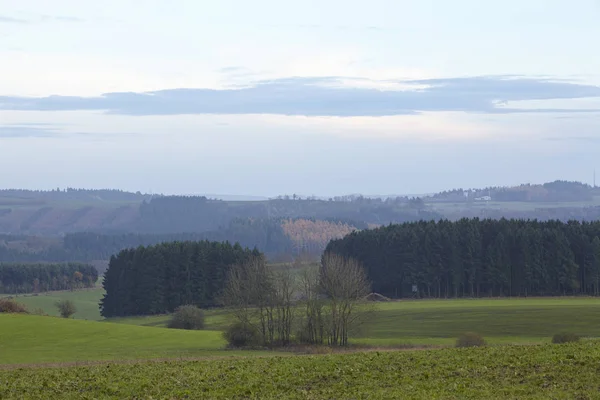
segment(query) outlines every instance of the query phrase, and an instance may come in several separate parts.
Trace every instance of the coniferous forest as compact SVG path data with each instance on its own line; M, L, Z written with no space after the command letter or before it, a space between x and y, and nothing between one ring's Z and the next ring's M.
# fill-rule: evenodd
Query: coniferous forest
M103 285L106 292L100 304L102 317L161 314L174 311L179 305L195 305L201 307L211 307L217 305L219 295L223 288L229 267L246 261L249 257L262 255L257 251L242 247L238 244L201 241L197 242L169 242L146 247L142 246L122 251L110 259L109 267L104 277Z
M77 263L50 264L40 263L32 264L0 263L0 293L15 294L30 293L60 290L67 290L93 287L98 279L98 272L95 267L90 265Z
M462 219L457 221L424 221L394 225L352 233L344 238L330 242L326 250L357 259L363 263L373 284L374 291L389 297L439 297L534 296L571 295L584 294L598 296L600 291L600 222L557 221L470 219Z

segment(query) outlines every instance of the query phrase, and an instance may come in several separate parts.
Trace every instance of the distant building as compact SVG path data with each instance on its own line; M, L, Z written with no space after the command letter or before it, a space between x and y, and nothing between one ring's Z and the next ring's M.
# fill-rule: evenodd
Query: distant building
M479 197L475 198L475 201L489 201L491 200L491 196L481 196L483 197Z

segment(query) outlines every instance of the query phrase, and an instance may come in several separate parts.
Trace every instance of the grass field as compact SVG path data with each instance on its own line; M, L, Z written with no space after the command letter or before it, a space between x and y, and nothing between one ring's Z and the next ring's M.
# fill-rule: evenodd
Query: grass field
M469 349L450 349L395 352L377 352L331 355L284 357L242 358L226 360L180 361L42 369L16 369L0 371L0 391L1 399L175 398L286 399L358 398L413 399L591 399L599 397L598 366L600 362L600 347L594 340L577 344L533 346L509 346Z
M530 299L456 300L419 300L378 303L369 323L356 332L351 342L357 344L383 347L413 345L452 345L457 336L466 331L473 331L485 336L488 342L500 344L513 343L541 343L549 341L553 334L563 331L573 331L582 336L600 337L600 299L592 298L528 298ZM168 315L111 319L112 322L152 327L165 327L169 319ZM206 329L222 330L230 320L226 312L217 310L206 312Z
M261 352L246 352L224 351L225 342L218 331L192 331L152 328L132 325L105 323L29 315L0 314L0 364L14 364L47 363L101 360L167 358L242 355L257 355Z
M548 341L553 334L565 330L592 337L600 337L600 298L529 298L522 299L432 300L408 300L376 304L376 310L369 323L356 332L352 342L358 344L378 346L429 345L451 345L458 335L466 331L474 331L484 335L490 343L539 343ZM21 296L16 299L25 304L31 309L40 308L51 315L58 315L54 302L59 299L72 299L78 308L77 319L102 320L98 308L98 302L103 294L102 288L92 290L43 294L36 296ZM151 327L166 327L169 315L120 318L109 319L113 323ZM223 330L231 320L227 312L220 310L206 310L206 330Z
M585 336L600 337L600 298L530 298L529 299L423 300L379 303L371 321L362 331L354 342L372 345L385 346L407 344L452 344L457 336L466 331L480 332L490 343L537 343L547 341L554 334L561 331L572 331Z
M15 300L22 304L26 305L29 310L41 309L45 313L51 316L59 316L55 303L59 300L69 300L73 301L76 307L77 311L73 318L96 321L103 319L102 318L99 311L99 302L104 294L104 290L100 287L95 287L97 288L72 291L65 291L41 293L36 295L20 295L15 297Z

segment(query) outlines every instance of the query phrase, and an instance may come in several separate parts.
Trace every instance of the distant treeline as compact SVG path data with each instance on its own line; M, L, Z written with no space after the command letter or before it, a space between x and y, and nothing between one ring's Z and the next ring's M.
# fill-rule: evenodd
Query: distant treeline
M343 239L332 241L326 249L344 256L356 258L364 264L373 283L373 290L384 295L394 297L461 297L571 295L583 294L600 295L600 221L591 223L524 220L461 219L455 222L448 221L407 223L353 233ZM413 293L413 284L417 291Z
M93 287L98 279L98 273L95 267L85 264L75 263L53 264L12 264L0 263L0 293L7 294L16 294L42 292L46 291L67 290Z
M0 189L0 196L6 199L14 198L21 201L26 200L63 201L70 201L74 200L85 201L102 201L125 202L130 202L141 201L152 198L152 195L147 194L143 194L139 192L133 193L115 189L90 189L68 188L62 189L58 188L53 190L38 190L16 189Z
M434 219L442 216L434 212L412 208L409 204L378 201L360 198L354 201L342 202L319 200L290 200L280 199L258 202L228 202L208 199L203 197L166 196L143 202L140 208L140 216L135 227L128 230L143 233L208 232L218 230L234 220L258 219L309 218L320 220L332 220L363 221L363 223L398 223L423 219Z
M19 262L28 262L42 260L55 262L56 261L76 260L81 261L108 260L111 256L125 249L174 241L198 241L202 240L238 242L244 247L252 248L256 247L274 261L289 261L295 256L302 254L318 257L331 239L341 237L355 229L366 229L367 225L363 223L331 218L324 220L293 218L276 218L272 219L235 219L225 227L213 232L165 234L143 234L135 233L113 234L103 234L86 232L67 234L59 245L54 245L39 250L39 244L26 236L0 235L0 261ZM35 251L28 251L23 249L27 242L36 243L38 247ZM5 244L15 243L20 242L20 247L11 248Z
M192 304L201 307L209 307L217 305L217 297L222 291L228 270L231 265L242 263L252 256L261 256L260 252L243 248L238 244L234 244L202 241L200 242L173 242L125 250L111 258L103 283L106 293L101 302L101 314L105 317L160 314L174 311L178 306Z
M600 194L597 189L591 186L580 182L556 180L556 181L540 184L527 184L511 187L490 187L482 189L457 189L441 192L428 197L425 201L442 201L459 202L472 201L477 198L484 196L490 196L492 201L509 202L565 202L588 201L592 200L594 196Z
M494 187L472 190L457 189L419 198L403 196L384 198L369 198L361 196L342 196L329 199L302 198L292 195L264 201L222 201L200 196L155 196L109 190L92 191L73 189L44 192L9 190L0 192L0 231L33 235L61 235L84 230L109 235L130 233L160 235L221 232L235 220L308 219L322 220L335 219L360 222L367 225L380 225L447 218L453 220L465 217L497 218L502 217L540 219L568 219L591 220L600 219L600 207L583 208L575 203L566 208L564 202L588 202L600 193L600 189L577 182L556 181L540 185L523 185L512 187ZM542 204L536 209L518 209L512 206L502 210L502 202L516 201ZM464 203L464 207L444 207L447 202ZM550 201L563 203L550 208ZM487 195L496 204L487 205Z

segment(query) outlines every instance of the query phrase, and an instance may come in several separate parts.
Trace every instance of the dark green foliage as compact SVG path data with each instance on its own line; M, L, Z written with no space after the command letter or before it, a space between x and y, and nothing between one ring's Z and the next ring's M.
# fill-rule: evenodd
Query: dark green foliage
M326 250L356 259L364 265L373 284L373 291L389 297L461 297L586 295L600 295L600 222L514 220L498 219L460 219L458 221L423 221L383 227L377 229L355 232L342 239L330 242ZM413 284L418 289L413 292Z
M0 313L28 313L28 312L27 308L23 305L10 298L0 298Z
M200 330L204 328L204 312L199 308L193 305L184 305L177 308L173 314L168 324L168 328L176 329L195 330Z
M60 300L55 303L55 304L62 318L69 318L74 314L75 314L77 310L75 305L73 301L69 300Z
M85 264L76 263L54 264L48 264L42 263L32 264L0 263L0 293L6 293L15 294L61 290L68 290L86 287L87 288L94 287L98 277L98 272L95 267Z
M242 263L251 256L261 254L256 250L252 251L237 244L202 241L198 242L171 242L121 251L118 255L111 257L108 268L105 274L103 284L106 293L101 302L101 315L107 317L172 313L178 306L191 304L203 308L217 306L217 297L223 288L227 272L231 265Z
M480 347L486 345L484 338L480 335L476 333L472 332L468 332L461 334L458 338L456 342L456 347Z
M251 325L240 322L237 322L227 327L223 333L223 337L227 342L230 347L235 348L253 347L258 346L263 342L262 337L259 331Z
M564 332L563 333L559 333L554 335L552 339L552 343L556 344L560 344L573 342L577 342L581 339L580 338L577 334L573 333L570 333Z

